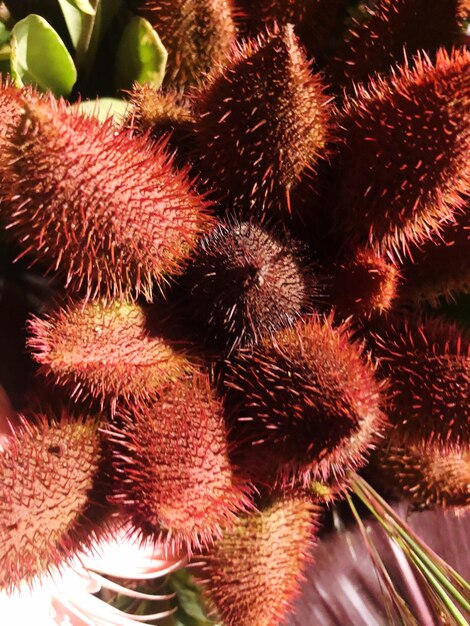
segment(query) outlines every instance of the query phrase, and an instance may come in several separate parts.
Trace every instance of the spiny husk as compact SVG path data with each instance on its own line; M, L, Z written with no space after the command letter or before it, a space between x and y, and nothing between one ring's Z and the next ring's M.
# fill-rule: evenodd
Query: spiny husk
M211 389L207 375L201 374L190 379L180 380L165 390L160 399L152 402L133 404L117 413L124 421L123 428L116 426L110 430L110 438L115 449L114 462L116 478L114 501L124 517L128 518L142 538L160 542L171 551L178 551L183 547L189 552L211 544L215 537L220 537L224 527L232 525L239 512L250 507L248 484L235 470L230 461L223 405Z
M468 157L470 146L470 52L464 50L454 51L450 55L440 50L434 65L426 56L416 57L414 70L404 65L389 78L372 80L367 87L358 87L356 96L346 102L342 122L346 145L341 155L335 211L337 226L345 235L346 246L369 243L376 252L398 257L406 253L410 242L422 243L449 221L465 206L462 196L470 189L470 167Z
M201 576L207 596L226 626L272 626L284 623L303 580L303 571L313 548L320 510L307 498L301 495L278 496L266 504L257 512L240 517L233 529L225 532L220 540L204 554L205 562Z
M328 153L325 147L330 135L329 126L330 107L321 77L313 73L291 25L287 25L255 40L249 40L234 50L224 66L216 68L208 77L206 83L194 97L196 139L199 146L200 167L215 188L217 196L246 214L265 213L275 206L287 215L296 208L290 206L290 192L306 172L315 168L317 160Z
M75 399L91 398L109 402L114 406L119 397L128 399L149 397L160 391L169 383L194 371L195 366L184 347L167 339L159 328L151 328L144 308L138 304L116 302L106 303L102 301L88 302L71 302L65 307L60 307L43 318L34 317L29 324L31 335L27 343L36 361L41 364L41 372L51 378L54 383L68 387Z
M152 147L144 138L132 137L127 131L117 131L111 120L101 124L96 120L73 113L62 106L43 103L25 104L22 121L15 133L9 135L6 148L9 158L1 170L8 180L7 197L2 216L9 233L25 254L31 255L33 262L39 259L48 271L58 271L66 277L66 285L73 289L85 291L88 298L99 295L118 298L135 297L140 293L151 300L154 281L162 285L167 275L180 271L198 237L210 224L206 203L194 193L185 173L174 171L163 144Z
M189 269L185 281L188 298L187 307L194 322L203 328L208 339L231 350L236 346L252 344L284 327L291 325L303 314L312 310L315 296L320 291L318 285L319 281L300 244L254 223L233 221L223 222L199 243L194 262Z
M105 497L100 486L100 467L103 455L96 419L86 416L74 418L65 407L60 414L48 409L43 413L30 416L22 421L4 446L0 458L0 587L11 589L19 586L22 582L33 583L35 578L51 573L106 531L106 514Z
M346 324L334 329L330 321L312 317L291 328L282 330L251 349L241 349L228 365L226 384L231 390L235 415L239 421L237 436L244 444L239 451L239 464L251 472L257 483L270 485L275 484L286 485L298 481L307 484L313 479L341 479L348 471L364 464L368 451L374 444L384 425L384 417L381 411L381 395L384 385L376 380L374 366L368 356L364 356L362 346L351 341L351 333Z

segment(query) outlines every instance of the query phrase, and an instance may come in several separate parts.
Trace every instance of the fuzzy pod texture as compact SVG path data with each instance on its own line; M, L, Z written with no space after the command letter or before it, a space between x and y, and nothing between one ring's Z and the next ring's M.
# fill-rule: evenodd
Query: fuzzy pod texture
M163 135L171 134L170 145L184 144L191 132L194 120L192 112L187 102L175 91L163 91L148 84L141 85L136 83L130 93L131 112L125 123L134 132L138 134L148 133L153 140L159 140Z
M353 19L349 29L337 53L337 57L332 65L332 71L337 81L341 83L354 81L363 82L376 72L387 73L396 62L402 62L421 51L434 55L439 47L450 47L464 43L464 33L463 24L470 12L468 0L441 0L434 2L423 0L378 0L374 3L366 2L361 3L361 17Z
M299 321L295 327L282 330L251 349L241 349L228 364L225 383L231 391L229 398L237 421L238 437L244 444L234 457L237 463L252 475L256 483L268 485L278 484L282 487L297 481L307 485L312 480L341 479L348 471L362 466L369 450L375 443L384 425L384 417L381 410L383 383L377 381L374 366L369 357L364 355L362 345L351 341L351 333L346 324L334 329L330 321L314 316L304 321Z
M25 104L22 121L6 148L9 158L2 170L9 182L8 199L3 212L3 220L12 237L22 249L22 255L30 254L34 261L40 260L47 271L59 271L66 279L66 285L71 289L85 291L87 298L99 295L109 298L135 297L140 293L151 300L154 281L160 284L171 274L180 271L198 237L209 226L208 205L194 193L185 172L175 171L162 143L152 148L144 138L132 137L127 131L117 131L111 120L101 125L97 120L67 111L64 107L43 103Z
M320 511L307 497L296 495L278 497L267 503L257 512L241 516L232 530L225 531L221 539L203 555L205 563L201 576L208 599L226 626L272 626L284 623L300 590L305 565L311 558Z
M340 11L343 4L343 0L278 0L259 0L255 3L246 0L242 0L239 4L243 13L242 23L250 35L256 35L264 31L266 26L271 26L275 23L279 25L293 24L296 32L303 44L311 55L321 53L328 46L329 40L335 30L340 19Z
M434 305L438 304L439 298L443 297L450 301L458 294L470 291L470 204L467 205L463 214L458 215L454 223L443 230L442 237L435 241L430 241L424 246L412 251L412 261L407 262L403 271L404 277L403 288L400 293L403 300L418 302L429 302Z
M80 548L88 546L93 538L105 534L104 506L96 502L102 451L97 429L97 421L88 417L73 419L64 411L58 418L47 413L34 415L34 420L24 421L16 428L0 455L0 588L12 589L19 586L23 581L32 584L35 578L51 573L78 553Z
M417 509L433 508L437 506L447 508L466 509L470 508L470 450L468 442L459 446L452 450L442 450L434 446L411 445L401 444L395 441L392 445L385 447L378 452L376 463L373 464L374 478L386 492L395 497L408 497Z
M463 49L448 54L440 49L434 65L426 56L416 57L414 69L403 66L386 79L376 78L366 87L358 86L355 96L346 101L341 122L344 129L345 146L340 157L340 176L337 184L335 213L338 228L343 232L348 246L368 243L378 252L399 258L407 250L410 242L421 243L453 219L455 214L464 207L463 194L468 193L470 186L470 166L468 156L470 148L470 52Z
M357 252L352 259L336 265L334 269L330 287L328 291L328 297L338 313L343 317L354 315L362 317L369 317L375 314L380 314L390 310L396 297L399 280L399 271L395 264L378 255L373 250L363 249Z
M145 308L135 303L92 301L70 302L67 307L59 307L47 316L42 318L34 317L29 323L30 336L28 343L35 359L41 366L41 372L57 384L67 386L75 399L88 397L109 402L114 406L118 398L145 398L157 393L169 383L194 371L196 367L183 347L167 339L160 328L153 328L147 317Z
M381 331L372 335L375 342L374 352L380 359L380 369L389 380L390 404L388 414L391 422L404 441L417 444L424 442L448 449L458 446L467 441L470 429L470 342L455 325L433 320L422 322L415 319L389 318Z
M168 53L167 66L164 83L174 87L185 88L194 83L201 83L216 62L221 62L228 53L236 35L232 0L141 0L137 8L138 12L147 19L159 34Z
M299 181L304 173L314 169L318 159L325 155L329 132L330 106L321 77L313 73L291 25L287 25L241 45L233 51L225 66L216 68L194 97L196 142L199 146L199 166L214 186L216 195L247 215L267 212L274 206L288 214L296 208L290 206L290 191Z
M203 328L207 338L231 350L236 346L253 344L282 327L291 325L301 315L313 309L314 298L319 292L319 281L299 243L280 237L266 228L251 222L221 222L216 229L200 241L194 260L187 274L185 283L188 294L187 308L194 322Z
M119 414L124 419L124 427L111 429L111 441L115 448L114 461L116 481L113 499L124 517L129 519L136 531L144 538L161 542L171 551L179 551L183 546L189 553L211 543L215 537L220 537L223 528L232 524L239 512L250 507L248 483L237 474L229 459L229 447L222 403L213 393L207 376L201 374L190 379L181 380L166 389L159 400L131 405Z

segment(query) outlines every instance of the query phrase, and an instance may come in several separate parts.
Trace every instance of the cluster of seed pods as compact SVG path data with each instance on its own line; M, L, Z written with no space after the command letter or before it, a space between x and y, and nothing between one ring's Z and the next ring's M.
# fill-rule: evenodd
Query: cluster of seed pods
M468 1L443 0L430 8L424 0L379 0L361 6L350 20L343 1L262 0L233 7L230 0L143 0L138 9L158 30L170 56L164 89L136 85L130 96L131 112L120 126L81 115L64 101L3 81L0 90L0 215L2 235L18 258L54 279L54 298L28 320L27 350L36 364L36 380L2 442L0 458L0 586L11 588L61 566L92 541L125 525L172 551L184 550L204 564L200 573L209 603L226 626L273 626L283 622L299 589L324 507L347 492L350 472L366 468L386 495L410 498L417 507L438 506L468 508L470 501L470 347L468 329L439 318L439 303L470 290L470 56L462 33L470 8Z

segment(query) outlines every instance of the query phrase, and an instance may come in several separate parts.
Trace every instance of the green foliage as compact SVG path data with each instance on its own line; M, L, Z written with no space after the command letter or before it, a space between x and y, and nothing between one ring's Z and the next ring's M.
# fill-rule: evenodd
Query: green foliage
M11 70L13 78L18 85L34 84L44 91L50 90L57 96L70 94L77 78L77 73L72 58L60 37L45 19L38 15L32 14L16 23L11 32Z
M74 105L80 112L93 116L102 121L110 117L114 118L116 123L122 122L129 108L129 102L115 98L100 98L95 100L86 100Z
M141 84L150 84L155 87L159 87L163 80L167 58L167 53L157 33L146 19L136 16L131 19L123 33L117 50L116 61L116 85L122 89L130 89L135 81Z
M185 568L172 574L170 581L170 585L176 594L178 610L175 616L175 622L174 626L215 626L215 622L208 617L203 604L200 588L195 583L193 578Z

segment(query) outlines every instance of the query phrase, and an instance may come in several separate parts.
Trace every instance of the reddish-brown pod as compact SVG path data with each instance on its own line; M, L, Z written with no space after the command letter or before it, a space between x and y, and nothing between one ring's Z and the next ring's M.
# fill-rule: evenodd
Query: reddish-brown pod
M120 414L124 421L124 426L111 429L111 440L114 447L115 491L113 501L142 537L161 542L171 550L186 548L189 552L211 543L215 537L220 536L223 528L232 524L240 511L250 507L248 483L236 473L230 461L223 405L211 389L207 376L202 374L189 379L180 380L165 390L160 399L144 403L132 404Z
M9 438L0 454L0 588L13 589L23 582L32 583L35 578L52 572L106 530L104 502L96 504L102 453L97 421L91 417L71 418L65 409L59 417L49 410L42 414L37 414L21 422Z
M67 307L60 307L43 318L34 318L29 322L30 334L28 345L32 350L35 360L41 364L41 372L57 384L66 386L75 399L89 397L114 404L118 398L145 398L153 395L171 382L192 372L195 367L183 346L170 341L162 333L161 329L151 328L144 308L136 303L106 302L101 301L89 302L70 302Z
M233 529L224 532L222 538L204 554L204 564L201 576L208 599L226 626L272 626L284 623L299 592L306 564L311 558L319 516L319 509L305 497L298 494L273 498L261 507L259 511L241 516L237 521Z
M255 35L263 31L268 26L272 26L275 22L279 25L293 24L296 32L310 54L318 54L324 51L328 46L330 39L341 20L340 12L344 0L259 0L255 3L246 0L242 0L238 2L243 14L241 21L248 33Z
M200 241L194 260L188 271L185 282L188 298L187 307L191 318L203 329L207 338L228 350L232 350L236 346L252 344L283 327L290 325L303 314L312 310L314 298L319 292L319 278L315 274L300 244L252 222L220 222L218 227Z
M343 233L347 246L369 243L379 253L400 256L406 253L410 242L421 243L453 218L464 205L463 195L470 189L470 166L468 158L470 147L470 52L462 49L448 54L440 49L434 64L425 56L416 57L413 70L406 65L396 70L388 79L376 78L366 87L358 87L355 96L346 101L341 122L345 141L340 160L341 175L337 181L335 214L337 226Z
M411 443L429 442L444 449L458 446L468 440L470 429L470 343L455 325L431 320L422 323L414 319L391 319L385 324L385 328L375 335L375 353L380 357L381 371L388 377L391 405L388 414L391 422L404 440Z
M467 510L470 506L470 450L468 442L460 445L452 450L442 450L432 445L418 445L395 442L379 450L374 467L374 478L388 494L399 498L408 497L415 508L453 507L457 510Z
M401 62L420 51L424 51L432 55L442 46L449 48L454 45L463 44L465 35L463 25L469 13L468 1L464 0L440 0L433 2L426 0L378 0L372 4L368 2L362 2L360 17L352 20L349 30L340 46L331 69L337 81L341 83L345 81L367 81L370 75L376 72L388 73L394 63Z
M236 30L234 20L232 0L140 0L137 7L138 12L149 21L159 34L168 53L168 57L165 83L182 88L188 87L192 83L201 83L216 62L221 62L228 53L236 35Z
M238 422L236 435L243 443L235 456L237 463L249 472L257 483L271 485L276 483L284 485L297 481L307 484L313 479L341 479L348 471L364 464L368 452L380 435L384 422L384 417L381 411L381 391L384 385L376 380L374 366L361 345L351 340L351 334L346 324L334 329L330 321L312 317L304 321L299 321L295 327L282 330L251 349L241 349L228 365L226 384L231 390L231 399Z
M152 147L144 138L132 137L128 132L117 130L110 119L102 125L97 120L73 113L60 106L37 102L32 106L25 102L22 122L5 147L8 157L1 168L8 181L8 195L2 217L7 229L22 251L50 271L57 271L65 275L67 287L85 291L87 296L135 297L140 293L151 300L154 281L161 284L168 275L180 270L199 236L208 226L207 204L193 192L186 174L174 170L163 144Z
M454 223L443 230L442 235L439 239L430 241L425 245L417 249L412 249L412 259L406 263L403 271L404 279L401 291L401 296L404 300L417 301L426 301L436 305L441 297L451 300L457 294L470 291L470 205L467 204L464 213L458 215Z
M199 146L200 166L215 188L218 197L222 197L238 209L248 214L268 212L272 205L288 213L296 209L290 206L290 191L299 181L305 172L314 169L316 163L326 152L325 146L329 137L329 100L320 75L312 73L304 51L294 33L292 25L288 25L245 43L233 51L225 66L216 68L194 97L196 139Z
M329 290L326 289L330 301L339 315L346 318L351 315L363 317L369 317L374 314L381 314L390 309L397 294L400 273L396 265L378 255L373 250L363 249L356 252L352 259L337 264L333 269Z

